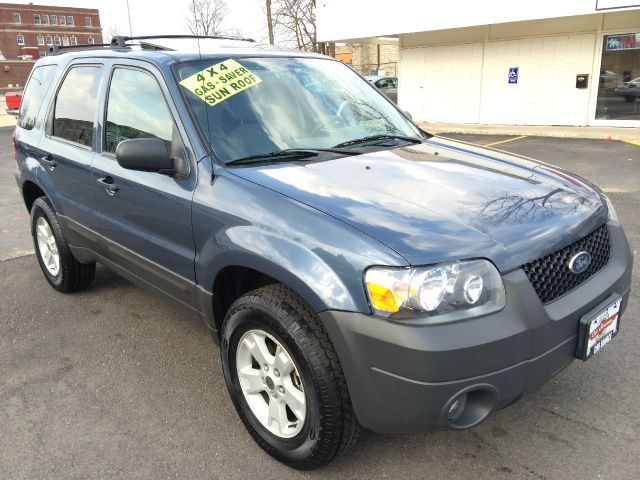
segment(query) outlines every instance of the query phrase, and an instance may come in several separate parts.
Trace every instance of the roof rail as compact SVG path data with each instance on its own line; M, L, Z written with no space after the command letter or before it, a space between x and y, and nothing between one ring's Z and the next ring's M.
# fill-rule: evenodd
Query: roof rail
M73 49L83 49L83 48L87 49L103 47L110 47L112 44L93 44L89 44L67 45L52 45L49 49L49 55L56 55L60 53L60 50Z
M235 40L238 41L255 42L254 39L249 38L226 36L212 36L190 35L150 35L148 36L114 36L111 41L110 47L123 48L129 46L126 42L133 40L140 40L163 39L163 38L170 39L192 38L197 39Z

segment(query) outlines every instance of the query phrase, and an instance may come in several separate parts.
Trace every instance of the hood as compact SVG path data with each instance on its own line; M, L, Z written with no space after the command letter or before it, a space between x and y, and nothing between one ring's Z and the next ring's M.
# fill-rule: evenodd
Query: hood
M331 160L238 167L230 169L233 174L283 194L328 214L379 240L404 257L411 265L422 265L450 260L481 257L491 259L504 272L559 249L588 234L607 220L607 213L596 188L584 180L560 169L525 158L446 139L433 137L425 143Z

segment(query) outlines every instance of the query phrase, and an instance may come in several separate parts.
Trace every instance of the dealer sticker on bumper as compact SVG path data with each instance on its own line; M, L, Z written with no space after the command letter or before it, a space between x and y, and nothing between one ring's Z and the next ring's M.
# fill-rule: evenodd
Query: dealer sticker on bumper
M622 300L621 296L617 296L608 300L604 307L600 306L592 312L584 316L580 322L580 333L577 356L585 360L597 353L618 333L619 327L620 311Z

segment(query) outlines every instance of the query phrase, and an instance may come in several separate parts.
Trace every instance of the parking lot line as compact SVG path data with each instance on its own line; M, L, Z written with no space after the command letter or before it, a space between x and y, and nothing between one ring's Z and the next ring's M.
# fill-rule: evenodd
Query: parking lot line
M524 136L520 136L507 139L489 143L483 146L488 147L500 144L518 140L523 139L527 137L527 135L522 135Z
M633 145L638 146L640 146L640 142L636 141L627 140L623 140L623 142Z

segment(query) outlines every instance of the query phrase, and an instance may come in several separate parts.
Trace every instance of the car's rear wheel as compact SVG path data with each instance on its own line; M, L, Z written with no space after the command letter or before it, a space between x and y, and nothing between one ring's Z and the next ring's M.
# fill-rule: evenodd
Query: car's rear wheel
M631 95L628 95L624 97L625 101L629 103L632 103L636 101L636 97Z
M42 271L49 284L58 291L65 292L79 291L88 287L92 282L95 275L95 263L83 264L77 261L73 256L63 234L55 212L44 196L34 201L31 211L31 229L37 258Z
M269 285L243 295L231 307L223 323L221 353L226 383L236 409L246 427L254 439L267 453L294 468L309 470L323 465L344 452L355 442L360 429L351 404L344 377L336 354L326 332L316 316L302 299L282 285Z

